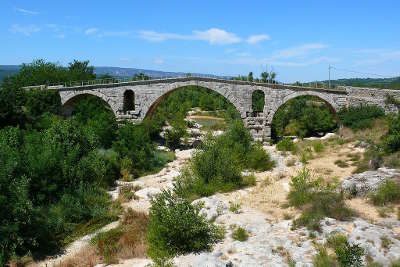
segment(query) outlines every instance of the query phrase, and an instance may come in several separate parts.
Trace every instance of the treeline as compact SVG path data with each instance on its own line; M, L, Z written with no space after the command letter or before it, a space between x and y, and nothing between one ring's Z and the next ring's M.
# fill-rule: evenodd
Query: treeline
M72 117L64 119L61 115L61 101L57 92L49 90L44 91L36 90L26 91L20 87L38 84L62 82L78 79L95 79L93 68L86 62L75 61L66 68L40 60L23 66L18 74L5 79L1 85L0 95L0 220L3 224L0 228L0 265L5 265L10 259L28 255L39 258L56 252L76 237L82 235L117 219L120 209L118 204L114 204L106 191L124 172L133 177L156 170L165 164L171 157L160 155L151 139L149 129L144 125L133 125L128 123L119 128L111 110L106 103L95 97L84 98L75 105Z
M234 80L238 80L252 82L271 83L277 83L276 79L277 73L272 71L269 72L265 71L260 74L260 77L254 77L253 72L249 72L249 73L247 76L243 75L239 75L236 77L231 78Z

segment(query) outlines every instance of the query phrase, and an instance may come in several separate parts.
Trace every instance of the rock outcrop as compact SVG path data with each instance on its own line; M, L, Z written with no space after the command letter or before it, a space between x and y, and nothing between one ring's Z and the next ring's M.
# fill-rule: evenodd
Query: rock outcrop
M368 171L361 173L353 175L344 179L341 186L343 191L350 194L354 196L365 196L367 193L375 191L381 184L390 179L396 179L396 180L400 178L400 174L399 170L393 169L384 168L380 168L375 171Z

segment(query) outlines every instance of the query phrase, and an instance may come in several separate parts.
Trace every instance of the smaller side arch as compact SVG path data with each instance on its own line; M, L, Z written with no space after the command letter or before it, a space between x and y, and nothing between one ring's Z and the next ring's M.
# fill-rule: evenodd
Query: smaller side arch
M135 94L133 90L128 89L128 90L125 91L123 97L123 110L124 112L131 111L135 110Z
M72 105L78 101L82 98L86 96L94 96L99 98L110 107L115 117L117 117L117 111L115 107L109 103L109 99L103 94L99 92L95 91L84 91L80 92L75 92L71 93L71 92L68 93L60 92L62 113L65 115L70 115L72 111Z
M253 113L261 113L264 111L265 105L265 95L264 91L257 89L252 92L252 109Z
M300 96L315 96L319 98L328 104L328 106L335 115L339 111L339 107L329 95L330 94L319 93L321 92L309 91L302 91L300 92L295 92L286 96L280 101L272 108L267 117L267 122L270 126L272 123L272 121L275 115L275 114L279 108L290 100Z

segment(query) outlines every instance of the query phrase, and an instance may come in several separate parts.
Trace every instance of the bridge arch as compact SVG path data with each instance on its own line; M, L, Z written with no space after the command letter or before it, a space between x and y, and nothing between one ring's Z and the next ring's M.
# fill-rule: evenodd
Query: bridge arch
M285 97L275 105L274 106L269 113L267 117L267 121L270 125L276 113L279 109L280 108L290 100L301 96L313 96L317 97L326 103L333 114L337 113L340 107L336 104L332 97L326 94L318 92L312 91L299 91L288 95Z
M273 106L272 112L268 113L267 125L269 125L270 129L271 136L270 137L276 141L278 137L276 134L277 129L274 127L279 127L275 123L275 116L279 110L285 106L289 101L299 97L304 97L308 96L310 97L314 97L324 103L324 105L328 108L330 112L333 116L333 122L337 121L337 113L340 107L336 104L333 98L328 94L322 94L318 92L310 91L303 91L299 92L295 92L291 94L284 97L278 104ZM329 129L324 129L327 130Z
M113 113L116 118L117 112L118 111L112 107L114 106L110 104L108 99L106 95L102 94L101 92L93 91L83 91L77 93L71 94L67 96L61 97L62 101L61 102L61 106L62 114L65 115L71 115L71 114L73 110L73 105L77 103L78 101L87 96L94 96L107 105Z
M208 90L216 93L224 98L228 102L234 106L237 112L241 115L242 115L240 105L235 97L231 94L230 94L229 90L224 90L221 88L211 86L207 85L197 84L171 84L168 89L154 100L151 103L147 108L145 106L145 110L143 118L149 118L153 115L157 108L159 104L163 102L166 98L174 92L178 90L184 89L189 86L195 86L199 88L204 90Z

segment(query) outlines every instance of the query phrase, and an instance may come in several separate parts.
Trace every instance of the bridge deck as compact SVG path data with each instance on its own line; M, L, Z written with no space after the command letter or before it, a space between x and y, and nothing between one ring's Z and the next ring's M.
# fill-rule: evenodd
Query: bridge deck
M184 77L182 78L173 78L155 79L147 80L131 81L117 82L101 84L88 84L73 86L66 86L62 85L45 87L41 85L42 86L34 86L24 87L27 89L37 88L46 89L50 89L60 91L71 91L88 90L102 88L111 88L123 86L148 85L152 84L167 83L198 81L209 82L216 82L229 84L242 85L247 85L265 87L276 89L288 89L298 91L315 91L338 94L346 94L346 90L343 88L328 89L324 88L320 88L306 87L290 85L271 83L265 83L242 81L203 77Z

